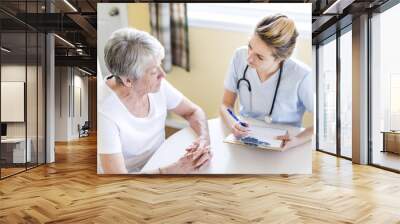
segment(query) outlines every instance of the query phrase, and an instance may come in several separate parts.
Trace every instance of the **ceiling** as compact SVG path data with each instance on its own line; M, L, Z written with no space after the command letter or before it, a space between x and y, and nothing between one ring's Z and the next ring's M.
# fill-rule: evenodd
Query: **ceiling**
M373 12L388 2L390 0L311 0L313 5L312 18L312 28L313 44L317 44L331 36L336 33L336 31L344 28L352 23L353 18L365 13L369 12Z
M58 35L55 39L55 43L56 65L61 65L78 66L95 73L96 69L96 62L97 16L96 7L98 2L116 2L111 0L47 0L47 6L45 0L0 0L0 25L2 32L1 45L13 50L7 56L10 60L14 58L22 58L26 55L30 58L43 48L43 44L37 42L36 32L53 32ZM366 11L375 9L389 1L387 0L294 0L290 1L276 0L270 0L269 2L298 2L312 3L312 29L313 43L316 44L330 36L336 32L336 30L351 24L352 18ZM126 0L118 0L118 2L135 2ZM255 2L266 2L256 0ZM25 39L25 32L28 33ZM1 55L6 55L3 51Z
M0 24L2 32L2 45L12 51L6 54L2 50L3 60L18 62L25 59L26 54L28 59L37 57L37 52L44 48L43 44L38 44L36 39L43 41L43 36L36 37L38 33L49 32L57 34L55 38L55 45L56 65L78 66L94 74L96 73L96 64L97 14L96 10L97 0L48 0L46 6L46 1L42 0L0 0Z

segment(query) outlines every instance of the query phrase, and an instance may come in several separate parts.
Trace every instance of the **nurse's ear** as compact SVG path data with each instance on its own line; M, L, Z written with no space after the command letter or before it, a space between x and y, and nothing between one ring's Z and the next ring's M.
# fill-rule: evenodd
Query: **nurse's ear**
M276 55L273 55L274 59L274 62L277 64L281 64L285 59L280 57Z
M270 47L271 49L271 55L274 60L274 63L278 63L276 64L280 63L286 59L284 58L283 58L278 54L278 50L274 47Z

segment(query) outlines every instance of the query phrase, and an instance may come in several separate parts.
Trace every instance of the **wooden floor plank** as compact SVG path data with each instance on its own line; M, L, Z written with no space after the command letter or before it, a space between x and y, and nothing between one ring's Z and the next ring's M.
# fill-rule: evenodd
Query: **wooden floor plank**
M313 175L264 175L172 176L130 176L116 175L100 176L96 174L96 138L92 136L81 140L56 144L56 163L42 166L0 181L0 223L400 223L400 175L373 167L353 164L349 161L318 152L313 152Z

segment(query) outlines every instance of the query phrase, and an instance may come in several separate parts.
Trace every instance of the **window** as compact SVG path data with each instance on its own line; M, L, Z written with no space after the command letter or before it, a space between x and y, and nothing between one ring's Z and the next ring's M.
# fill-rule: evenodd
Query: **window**
M347 28L350 29L340 36L340 123L340 145L341 143L340 151L342 156L350 158L352 157L352 37L351 26Z
M400 45L398 41L400 37L400 33L392 27L397 27L400 16L400 6L399 4L379 14L375 14L371 19L371 35L372 43L371 56L372 64L371 78L370 119L372 123L370 129L372 144L372 150L371 159L372 164L394 169L400 171L400 134L396 135L391 135L390 130L400 130L400 64L398 58L398 53L400 50ZM392 145L394 150L390 150L387 144ZM385 134L388 138L390 134L392 139L385 138ZM389 132L388 136L385 132Z
M400 101L398 97L399 95L400 97L400 73L393 73L391 74L390 75L390 115L389 120L390 130L400 130Z
M5 116L2 117L0 122L5 129L2 134L2 142L0 145L0 179L10 176L45 163L45 138L46 140L45 131L45 66L46 54L45 49L46 41L45 34L24 24L24 23L17 21L4 12L0 12L1 27L0 32L0 79L1 99L0 110L1 114L8 114L8 117L16 117L12 115L19 115L17 119L9 119ZM43 9L44 1L24 2L18 2L19 11L19 15L22 16L27 13L41 13ZM15 102L3 100L12 95L17 95L22 96L14 98L20 100ZM18 111L10 109L13 104L19 104ZM13 2L1 2L3 7Z
M338 35L333 35L320 43L318 49L318 99L317 103L318 113L318 130L317 148L318 150L334 154L351 160L352 154L352 81L353 77L352 70L352 26L350 25L342 29Z
M318 73L318 104L317 102L318 110L318 142L318 149L324 151L331 153L336 153L336 91L336 37L333 37L332 40L326 43L319 46L318 51L318 62L319 66Z
M284 14L293 19L295 22L301 36L307 38L311 38L311 3L307 4L281 3L266 4L260 3L249 3L245 4L229 3L188 3L187 7L189 26L237 31L251 33L258 21L265 16L277 13L283 13L282 8L284 8Z

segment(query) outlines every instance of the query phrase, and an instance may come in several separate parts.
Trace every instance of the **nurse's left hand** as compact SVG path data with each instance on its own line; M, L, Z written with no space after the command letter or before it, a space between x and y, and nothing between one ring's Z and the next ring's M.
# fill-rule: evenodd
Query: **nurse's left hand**
M291 136L288 134L284 135L275 137L277 138L275 139L282 140L282 143L281 148L285 149L284 150L288 149L293 148L301 144L302 144L299 138L295 136Z

